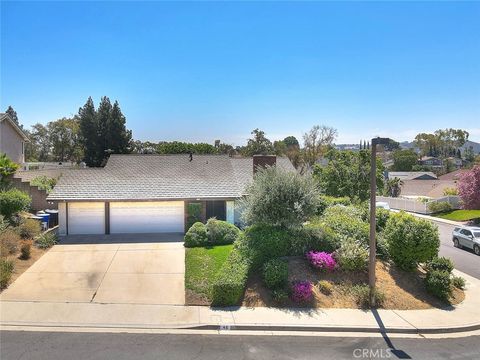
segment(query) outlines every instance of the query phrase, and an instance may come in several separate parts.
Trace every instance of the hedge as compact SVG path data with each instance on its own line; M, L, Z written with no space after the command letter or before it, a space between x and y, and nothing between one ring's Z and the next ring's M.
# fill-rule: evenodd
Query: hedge
M410 271L415 269L419 263L424 263L435 258L438 254L440 244L438 228L427 220L419 219L407 213L401 212L399 213L391 214L384 231L384 235L388 250L389 255L396 265L405 270Z
M217 306L230 306L237 305L243 295L251 265L248 255L235 246L234 248L220 270L217 278L214 282L212 288L212 305Z
M21 211L25 211L29 208L31 203L31 199L29 195L17 189L14 188L9 190L0 192L0 214L4 216L6 219L10 219L12 216Z
M212 218L207 221L206 228L210 244L217 245L232 244L239 237L240 231L236 226L225 221L221 221L214 218Z
M318 215L322 215L327 208L336 205L344 205L346 206L351 205L351 201L349 197L336 197L324 195L319 196L319 203L317 209L317 213Z
M190 228L187 232L184 237L184 242L185 247L189 247L204 246L208 245L208 238L206 226L200 222L195 222Z

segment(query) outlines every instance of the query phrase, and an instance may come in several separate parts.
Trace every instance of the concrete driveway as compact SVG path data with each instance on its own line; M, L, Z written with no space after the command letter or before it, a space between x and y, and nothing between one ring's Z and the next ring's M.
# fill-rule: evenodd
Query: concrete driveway
M86 236L68 236L50 250L23 274L1 294L1 300L16 301L83 302L122 304L157 304L184 305L184 251L182 234L128 234L130 235Z

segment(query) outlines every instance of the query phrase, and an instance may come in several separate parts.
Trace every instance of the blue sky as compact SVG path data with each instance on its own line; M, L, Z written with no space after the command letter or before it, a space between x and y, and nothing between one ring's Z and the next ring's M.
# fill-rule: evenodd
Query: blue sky
M416 133L449 127L469 129L473 141L480 141L480 3L470 2L302 2L186 2L1 2L1 110L12 104L25 126L75 114L91 95L97 104L102 94L118 100L136 139L157 141L162 140L214 141L218 139L235 144L242 144L253 128L262 128L272 140L294 135L299 136L317 123L332 126L339 130L338 143L353 142L377 135L388 136L398 140L411 140Z

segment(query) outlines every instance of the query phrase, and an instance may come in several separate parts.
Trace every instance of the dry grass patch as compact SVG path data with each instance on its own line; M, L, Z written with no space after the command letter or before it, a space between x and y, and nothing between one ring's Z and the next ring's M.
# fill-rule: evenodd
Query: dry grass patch
M289 281L308 280L315 286L313 290L314 296L312 302L308 304L297 305L289 300L283 305L290 307L309 306L317 308L362 308L361 302L362 286L368 283L368 272L357 272L335 271L331 273L323 273L311 268L304 258L289 258ZM424 283L424 274L421 270L411 273L401 271L394 266L378 260L376 268L377 286L384 299L381 308L402 310L419 309L440 308L460 303L465 297L463 290L455 289L449 303L443 302L427 293ZM242 304L249 307L278 306L272 299L270 291L266 289L261 278L258 274L254 274L249 279Z

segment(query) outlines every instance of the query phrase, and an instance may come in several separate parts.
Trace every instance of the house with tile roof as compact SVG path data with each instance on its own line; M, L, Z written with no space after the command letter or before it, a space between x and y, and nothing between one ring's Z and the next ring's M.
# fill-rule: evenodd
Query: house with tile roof
M237 158L224 155L191 155L187 154L171 155L134 155L111 155L105 167L65 171L47 200L58 202L60 235L87 234L152 233L171 232L185 232L190 204L197 204L200 211L200 221L213 217L236 224L240 219L239 199L246 195L247 186L252 182L254 173L259 167L276 166L286 171L296 171L288 158L265 155L259 155L252 158Z

